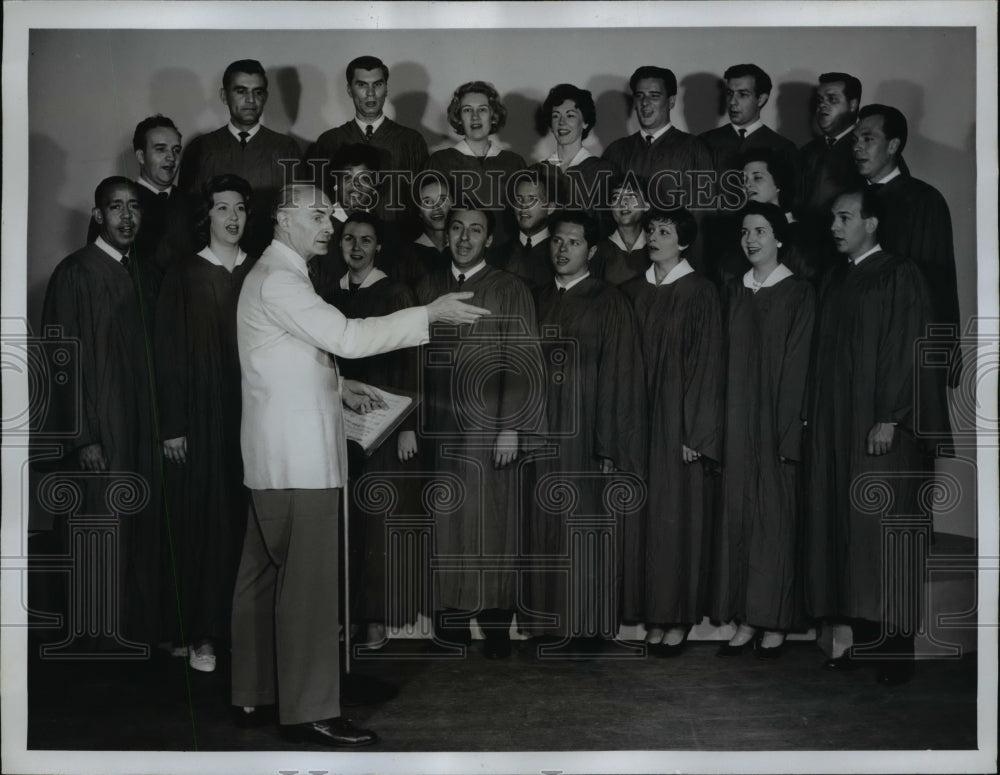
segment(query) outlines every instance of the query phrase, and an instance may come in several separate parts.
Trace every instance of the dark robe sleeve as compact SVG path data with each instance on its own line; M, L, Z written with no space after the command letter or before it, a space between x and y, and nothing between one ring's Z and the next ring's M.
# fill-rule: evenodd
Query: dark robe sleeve
M881 297L881 324L873 384L876 388L873 403L873 422L894 423L910 429L914 428L914 396L913 385L915 344L924 333L929 311L926 305L926 297L921 286L922 281L915 266L903 260L885 281L890 284L890 292Z
M722 449L722 411L725 375L724 369L720 306L716 288L706 280L698 287L689 303L689 309L684 322L684 377L683 394L684 416L684 445L714 461L720 461Z
M610 290L604 307L602 346L598 379L597 412L594 445L596 455L601 458L609 458L617 469L627 471L645 478L648 458L647 441L648 421L646 387L639 329L634 313L625 296L616 290Z
M803 281L801 291L785 343L781 374L778 389L776 420L779 444L778 455L793 461L802 461L802 433L804 425L806 400L806 386L810 361L811 345L815 319L815 296L812 286Z
M539 350L531 345L538 332L534 300L526 285L519 280L513 280L503 290L503 315L512 319L504 324L500 336L501 357L504 365L500 370L504 378L499 392L494 417L499 418L517 418L519 414L524 415L523 409L529 402L544 401L544 392L539 392L538 396L531 396L533 383L530 376L544 374L545 370ZM531 435L544 433L545 428L526 424L522 421L508 427L513 430ZM523 449L528 440L523 437L519 440Z
M183 269L174 265L165 274L157 302L154 329L154 349L158 390L160 430L162 439L175 439L186 435L188 430L188 382L186 304Z

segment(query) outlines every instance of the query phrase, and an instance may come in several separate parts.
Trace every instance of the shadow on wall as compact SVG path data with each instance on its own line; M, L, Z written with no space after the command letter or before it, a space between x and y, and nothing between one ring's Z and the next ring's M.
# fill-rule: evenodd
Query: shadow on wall
M535 90L509 92L500 98L507 111L507 119L505 127L499 132L499 138L514 152L522 156L530 163L543 133L539 131L538 117L545 94Z
M219 104L218 90L211 90L206 94L201 77L189 70L175 67L160 69L153 73L150 83L149 102L150 108L149 115L160 113L172 119L180 131L185 144L193 137L200 118L211 112L210 108L212 103ZM135 124L146 116L137 116Z
M686 76L680 81L678 98L682 101L682 113L686 128L689 133L698 135L717 127L725 112L724 91L724 83L715 73L699 72Z
M778 86L777 93L771 95L777 115L777 126L773 128L779 134L793 142L799 148L813 138L813 117L815 113L816 85L812 83L797 81L789 81Z
M448 138L435 128L425 124L429 103L430 80L426 68L421 64L410 60L391 65L390 77L389 100L396 122L419 132L429 147L439 144ZM398 83L400 92L395 91Z
M607 148L615 140L630 134L628 121L632 113L631 99L628 94L628 85L621 75L597 75L589 80L585 87L590 90L594 98L597 116L596 126L590 134L600 145L602 150Z
M341 114L329 110L330 104L335 101L335 93L338 82L332 80L320 69L307 65L294 67L296 81L289 87L298 95L294 113L288 108L294 131L290 129L288 134L294 138L304 152L313 144L320 134L336 125L342 124L344 120L336 120ZM303 113L301 105L307 105L311 108ZM282 94L282 102L286 98ZM353 111L347 115L353 115Z
M45 291L51 273L59 261L71 252L84 246L91 212L82 208L78 210L60 205L59 198L66 184L68 153L48 136L40 133L30 133L28 151L30 159L44 160L44 175L31 176L28 185L27 241L27 316L32 331L39 331ZM102 179L98 176L93 185ZM67 251L66 245L73 246Z

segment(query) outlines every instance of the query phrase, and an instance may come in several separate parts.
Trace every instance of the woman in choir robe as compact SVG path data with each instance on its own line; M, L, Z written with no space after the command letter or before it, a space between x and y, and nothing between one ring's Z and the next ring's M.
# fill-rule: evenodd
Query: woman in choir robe
M552 87L542 106L542 116L556 141L555 152L544 161L564 177L561 188L568 200L557 204L574 209L580 209L597 216L608 211L610 198L609 187L615 172L611 164L590 152L583 144L596 122L596 107L590 91L565 83Z
M481 206L492 211L496 217L494 244L505 244L511 230L510 225L505 223L504 210L514 200L508 180L515 172L527 166L521 156L508 150L503 150L492 136L506 125L507 112L495 87L485 81L471 81L460 86L454 93L447 111L448 124L463 138L451 148L442 149L431 154L424 169L439 171L446 176L454 201L463 201L470 197Z
M387 583L387 545L391 544L387 530L387 519L402 515L412 515L418 481L405 472L417 468L417 442L415 428L415 415L411 414L396 432L367 457L354 442L348 444L351 487L350 516L350 570L351 610L367 627L362 644L377 649L386 644L386 625L400 626L415 620L418 601L410 599L409 592L417 587L404 578L405 588L389 589ZM327 300L349 318L384 316L417 304L412 288L390 278L375 265L381 251L384 225L377 216L359 210L349 215L340 230L339 247L348 268ZM398 390L417 393L417 351L411 348L359 359L338 359L338 367L343 378L358 380L392 392ZM388 513L380 495L357 483L368 474L371 486L381 483L390 487L394 495L392 512Z
M236 308L241 286L256 257L250 258L240 247L249 209L251 189L249 183L236 175L219 175L205 183L196 228L203 249L196 254L178 257L167 270L156 307L155 346L160 428L165 464L167 544L171 549L166 572L169 589L176 589L180 618L176 642L187 643L190 667L207 673L215 669L215 646L229 639L231 604L248 512L248 493L244 486L240 443L241 377L236 334Z
M453 204L446 181L436 174L427 172L422 174L416 199L416 208L422 228L422 234L403 249L400 259L396 264L397 279L414 290L422 278L438 269L446 268L450 262L445 230L448 214Z
M791 271L779 258L789 224L777 204L752 201L742 210L741 247L752 267L742 278L730 280L724 290L727 343L725 434L723 461L723 489L714 542L712 619L740 622L735 635L717 652L721 656L739 656L763 629L756 656L760 658L779 657L786 632L801 624L802 610L797 553L801 508L799 478L801 469L805 395L815 314L815 297L811 283Z
M645 218L647 243L651 264L645 273L619 286L633 302L642 335L649 413L649 488L645 523L637 519L626 522L625 555L632 562L623 584L624 619L645 622L648 642L663 656L680 655L692 624L699 622L707 611L711 520L722 440L722 403L724 379L720 305L715 285L692 268L685 256L698 234L693 214L682 208L668 211L652 209Z

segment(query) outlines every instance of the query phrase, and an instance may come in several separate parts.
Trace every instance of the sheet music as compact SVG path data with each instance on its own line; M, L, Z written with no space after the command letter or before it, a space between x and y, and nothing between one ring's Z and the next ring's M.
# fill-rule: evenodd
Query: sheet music
M366 454L372 451L385 436L389 434L414 401L409 397L390 393L380 389L374 388L386 405L385 409L379 409L363 414L359 414L345 405L344 410L345 427L347 439L359 443Z

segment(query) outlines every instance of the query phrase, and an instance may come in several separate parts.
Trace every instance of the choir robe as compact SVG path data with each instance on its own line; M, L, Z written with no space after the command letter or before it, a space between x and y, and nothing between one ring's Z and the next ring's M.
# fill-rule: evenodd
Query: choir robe
M531 505L528 538L532 562L550 566L548 572L537 571L528 576L529 607L536 616L558 617L530 628L538 634L615 637L619 625L618 605L623 569L623 536L626 523L635 513L608 512L603 495L606 487L612 487L624 477L601 473L602 458L612 459L615 469L645 479L647 459L647 413L643 372L635 367L642 359L638 327L628 300L619 290L595 278L586 278L560 295L552 281L538 294L539 328L556 327L557 338L543 337L543 352L551 349L553 356L572 341L574 357L543 357L548 369L547 402L550 452L537 462L538 492ZM567 520L606 517L601 527L571 527ZM559 493L567 484L577 493L570 513ZM573 558L571 569L551 570L553 564ZM584 545L571 552L570 529ZM639 490L631 481L625 480L628 491Z
M792 142L764 124L741 140L735 127L731 124L726 124L705 132L699 136L708 148L711 154L715 171L720 175L729 170L742 170L741 155L751 150L769 149L781 157L791 173L795 170L797 159L796 147Z
M644 273L650 266L645 234L641 232L631 251L626 250L620 236L616 232L598 243L597 250L590 262L591 275L614 285L620 285L629 280Z
M496 222L493 237L494 244L501 244L507 240L509 235L516 232L516 228L507 222L507 208L513 200L512 192L508 190L510 178L515 172L527 168L523 158L515 153L492 146L486 157L475 156L463 139L455 147L439 150L430 155L425 166L425 170L433 170L443 174L448 182L456 202L461 202L462 196L472 196L484 207L494 212Z
M537 234L532 240L532 246L528 250L520 240L520 235L516 234L510 241L488 251L488 261L494 266L517 276L525 282L533 293L551 284L555 276L550 255L550 236L539 239Z
M415 579L406 579L402 588L389 590L386 579L387 517L413 514L419 497L419 480L412 475L420 466L419 457L400 463L397 451L398 432L416 429L416 415L410 414L400 428L367 457L355 442L348 443L350 479L355 486L365 474L390 482L395 496L392 514L374 507L357 487L353 487L350 508L350 558L352 610L363 620L401 626L416 620L417 606L410 591L418 588ZM344 275L329 300L348 318L381 317L417 304L415 294L408 286L394 281L375 268L360 286L352 289ZM338 369L344 378L357 380L393 392L400 390L414 394L418 391L417 350L409 348L359 359L338 358ZM387 591L392 595L391 604L387 606Z
M807 465L805 525L806 606L810 615L819 618L845 617L907 625L910 635L919 610L913 591L922 583L921 551L906 539L930 541L931 517L919 494L932 472L914 428L919 410L922 428L947 430L942 387L928 368L917 371L921 384L914 385L915 341L921 337L932 310L925 282L915 262L881 250L854 266L846 264L832 270L822 286L814 357ZM867 454L867 436L876 422L897 423L891 450L881 457Z
M649 491L645 518L626 521L625 555L633 564L626 568L623 584L623 616L625 620L659 624L697 623L707 611L711 544L710 535L717 477L711 470L721 458L723 415L724 366L719 297L714 284L696 273L690 273L671 283L654 286L642 275L619 287L633 302L641 334L645 366L649 415ZM690 464L683 463L682 444L700 453L702 458Z
M714 170L711 154L701 139L672 126L648 147L641 131L615 141L605 150L602 158L611 164L617 173L623 175L629 172L651 181L658 173L669 171L680 174L664 177L650 194L655 199L657 193L662 207L685 205L691 207L691 202L678 202L677 191L691 191L692 182L683 178L685 173Z
M191 643L204 636L220 641L230 637L230 616L235 580L247 524L248 492L244 486L240 436L241 406L241 376L236 334L236 306L242 284L255 259L243 259L231 272L203 255L193 254L176 260L166 272L156 309L155 340L161 438L187 437L187 460L183 465L164 459L166 512L173 548L173 566L167 569L166 582L171 588L176 581L185 638ZM180 630L171 639L179 643Z
M609 224L610 218L608 213L611 200L610 183L616 172L614 166L606 160L591 154L586 149L582 149L565 169L559 167L557 155L550 157L543 163L555 172L558 188L561 198L560 205L568 209L582 210L597 218L606 232L614 229L613 223Z
M291 171L301 159L301 152L295 139L262 126L244 147L230 131L228 125L194 139L185 150L181 165L178 184L182 190L197 197L203 185L217 174L236 174L251 184L252 198L242 245L252 255L260 255L270 243L273 231L271 213L275 195L286 182L285 166Z
M490 309L492 313L471 326L434 325L422 357L424 376L420 431L430 450L431 469L439 475L432 481L434 512L434 610L516 609L518 568L523 540L521 522L523 501L529 485L523 472L532 465L525 453L537 446L545 427L544 387L530 377L545 374L538 348L534 303L525 283L512 275L487 265L463 283L462 290L475 293L467 302ZM459 290L450 268L426 276L417 287L418 303L425 304L445 293ZM493 466L493 449L498 430L517 430L519 443L519 459L499 470Z
M714 538L711 618L721 622L736 620L772 630L794 630L801 622L802 610L798 536L801 522L800 481L806 386L815 316L815 292L810 282L791 274L753 293L740 278L729 282L725 290L727 353L723 487Z
M74 354L80 370L69 369L70 381L53 385L52 392L72 399L51 404L43 427L50 440L61 442L66 453L58 465L79 486L81 500L73 514L104 515L115 510L114 504L139 500L143 506L134 513L117 514L116 537L120 607L111 613L116 633L136 642L157 643L161 637L160 578L161 482L159 474L160 452L155 417L151 335L156 298L162 277L157 267L141 257L133 257L127 269L93 243L60 261L49 280L42 312L43 330L51 326L61 327L61 337L75 342ZM77 455L81 447L101 443L108 469L104 475L80 471ZM58 514L57 529L63 530L65 523ZM138 484L123 477L139 477ZM148 500L139 495L145 487ZM53 370L56 378L64 369ZM137 497L122 496L127 491Z
M350 144L367 144L378 150L382 171L405 171L411 173L419 172L423 168L428 156L427 145L420 133L410 128L401 125L386 117L372 135L371 140L367 138L354 119L323 132L307 153L307 158L330 160L341 147Z
M831 209L834 199L843 192L864 185L864 179L857 170L853 156L853 135L849 132L830 147L825 137L817 137L799 149L797 163L799 174L796 211L800 218L808 224L808 229L828 233L831 219Z

